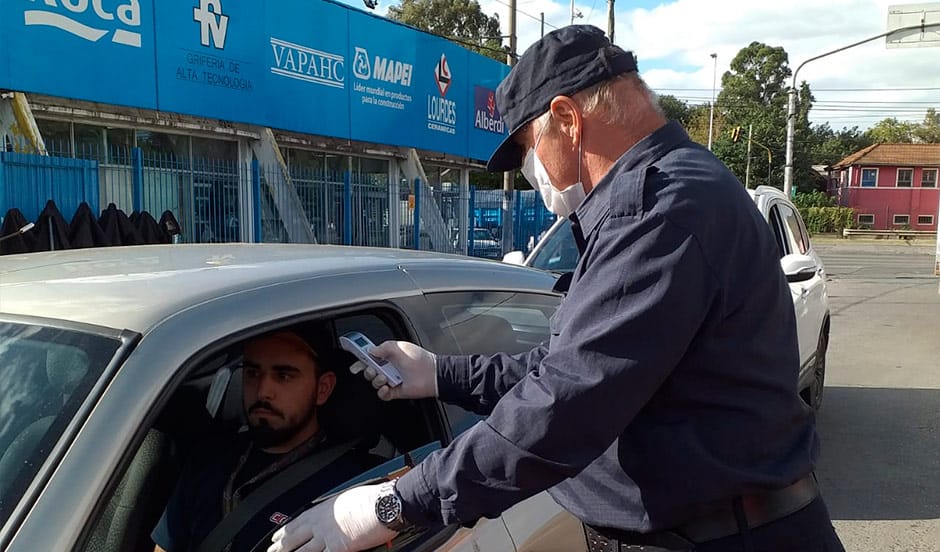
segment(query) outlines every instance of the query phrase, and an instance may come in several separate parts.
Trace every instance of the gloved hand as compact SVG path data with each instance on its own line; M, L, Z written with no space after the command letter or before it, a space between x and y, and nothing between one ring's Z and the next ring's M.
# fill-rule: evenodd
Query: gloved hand
M380 492L381 485L367 485L350 489L298 516L275 533L272 538L273 543L266 552L288 552L296 550L300 552L351 552L365 550L390 542L398 534L384 526L376 517L375 504Z
M436 365L436 355L415 344L404 341L386 341L370 350L370 354L388 361L398 369L404 383L394 388L389 387L385 376L360 361L355 362L349 369L354 374L362 372L364 376L378 391L378 396L383 400L402 399L418 399L438 396Z

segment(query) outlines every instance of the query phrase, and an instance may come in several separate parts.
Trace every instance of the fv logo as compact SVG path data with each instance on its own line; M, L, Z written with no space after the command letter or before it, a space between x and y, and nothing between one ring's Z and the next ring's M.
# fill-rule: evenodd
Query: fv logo
M42 6L24 11L25 26L47 26L57 28L88 41L96 42L111 32L111 27L116 16L119 22L128 27L139 28L141 24L139 0L127 0L122 4L117 6L113 13L105 10L101 0L60 0L61 6L54 0L43 0ZM141 34L135 30L118 28L113 30L111 41L114 43L141 48ZM89 11L90 7L98 20L97 24L107 27L103 28L85 24L74 18ZM38 0L29 0L35 6Z
M216 49L224 49L229 18L228 16L223 14L221 0L200 0L200 6L193 9L193 19L200 24L200 41L203 46L210 46L210 36L211 34L212 44Z

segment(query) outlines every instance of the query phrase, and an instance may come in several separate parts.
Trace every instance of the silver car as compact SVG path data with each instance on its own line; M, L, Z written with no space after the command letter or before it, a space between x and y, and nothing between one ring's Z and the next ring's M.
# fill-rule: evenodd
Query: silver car
M148 534L157 522L189 449L212 434L239 427L244 415L232 351L245 339L278 328L307 329L333 345L345 331L360 330L377 343L391 338L412 340L438 353L522 352L549 338L549 318L561 299L551 291L555 278L546 272L462 257L396 250L321 246L232 244L205 246L176 245L76 250L0 257L0 549L16 552L153 550ZM357 440L386 462L337 488L396 472L445 444L479 420L479 416L433 400L380 402L366 382L348 373L339 357L337 393L329 401L336 432ZM399 537L391 550L513 551L577 551L585 548L580 525L543 493L505 512L501 519L479 521L473 528L441 527Z

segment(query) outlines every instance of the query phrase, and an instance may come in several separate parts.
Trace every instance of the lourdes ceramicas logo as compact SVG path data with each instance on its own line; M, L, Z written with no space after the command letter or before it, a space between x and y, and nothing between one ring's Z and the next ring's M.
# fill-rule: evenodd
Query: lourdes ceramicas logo
M450 67L445 55L442 54L434 70L434 76L440 96L432 95L427 96L428 104L427 129L452 135L456 134L457 120L457 106L455 101L446 99L446 94L452 83L452 75Z
M101 0L28 0L32 7L24 11L25 26L53 27L88 41L97 42L110 34L112 43L141 48L141 13L139 0L125 0L110 11L106 10ZM89 10L96 20L90 24ZM85 22L79 21L79 16Z

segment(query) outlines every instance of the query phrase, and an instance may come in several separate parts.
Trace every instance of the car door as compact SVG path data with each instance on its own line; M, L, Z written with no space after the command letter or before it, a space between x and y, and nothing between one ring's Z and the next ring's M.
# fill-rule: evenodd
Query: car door
M426 311L419 321L433 337L436 352L444 354L467 354L522 353L548 341L550 335L549 320L560 302L560 296L544 292L520 292L461 291L428 293ZM491 550L515 550L519 552L575 552L586 549L581 522L563 509L546 493L542 492L508 509L502 514L501 519L510 537L506 548L495 547ZM483 417L454 405L444 404L445 410L453 435L458 435L481 421Z
M800 355L801 373L815 355L821 318L814 320L818 316L813 304L822 304L819 295L824 284L818 270L811 280L789 283L796 319ZM781 259L787 255L808 255L810 251L808 239L803 232L799 216L792 207L781 201L775 201L770 204L769 223L775 235L780 253Z

